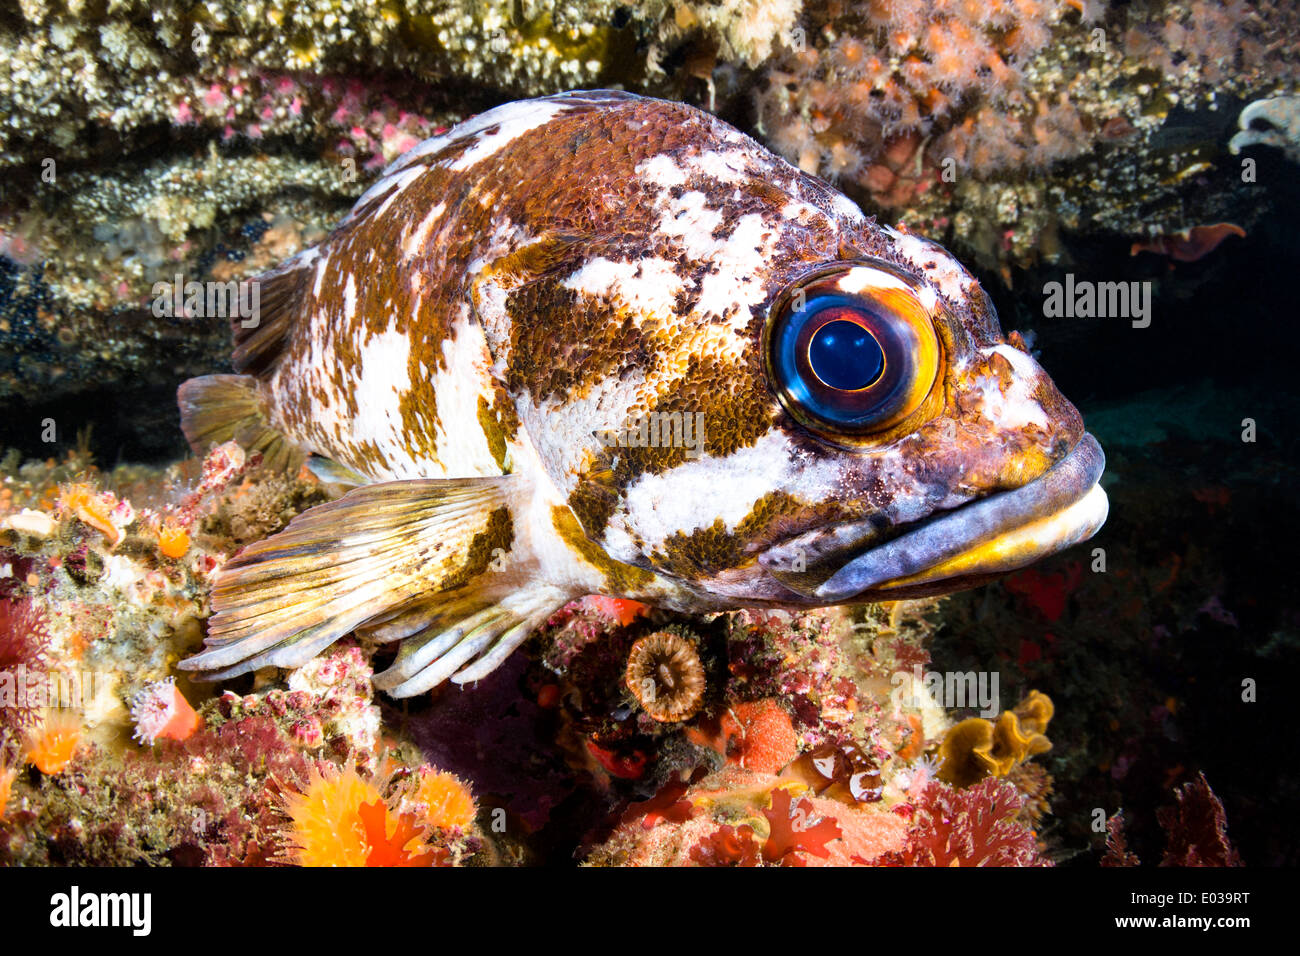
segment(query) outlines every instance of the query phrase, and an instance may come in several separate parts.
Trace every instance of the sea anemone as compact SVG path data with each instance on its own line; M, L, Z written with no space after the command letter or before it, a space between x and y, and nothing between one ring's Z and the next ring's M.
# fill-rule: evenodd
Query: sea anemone
M695 714L703 701L706 680L704 669L693 641L676 632L664 630L656 632L637 641L630 650L625 675L626 685L648 716L659 722L676 722L686 720Z
M0 820L3 820L11 793L12 785L18 771L16 767L10 766L6 755L2 746L0 746Z
M445 848L429 845L425 839L425 828L412 812L393 812L384 800L381 785L361 777L353 767L341 770L328 765L324 773L315 768L311 771L305 790L287 792L283 807L290 820L290 861L303 866L397 866L408 867L429 866L447 862L449 854Z
M324 773L313 767L305 790L287 792L284 808L291 821L291 859L300 866L365 866L370 850L365 839L365 828L359 813L361 805L382 800L378 787L351 768L341 771L331 767Z
M131 716L135 726L135 738L142 743L152 744L159 738L178 740L188 739L199 727L202 722L196 712L176 686L171 677L148 684L133 697L131 703Z
M167 525L160 530L158 537L158 547L160 552L168 558L177 559L183 557L190 547L190 536L184 528L176 525Z

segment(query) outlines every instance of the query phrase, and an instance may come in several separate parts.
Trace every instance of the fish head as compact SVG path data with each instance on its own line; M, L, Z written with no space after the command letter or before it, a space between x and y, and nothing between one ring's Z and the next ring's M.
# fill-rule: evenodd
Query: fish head
M877 224L831 186L796 171L728 127L684 135L668 149L661 145L609 179L598 162L584 175L605 205L617 205L623 229L615 238L575 243L543 256L549 279L500 294L514 320L505 376L520 395L520 418L586 539L614 561L654 573L661 603L697 607L822 605L913 597L961 589L1015 569L1091 536L1106 518L1106 496L1098 485L1105 458L1077 412L1017 336L1004 337L988 294L954 257L934 242ZM646 137L644 123L625 141L609 136L624 156Z
M589 536L617 560L651 570L698 604L819 605L925 596L974 586L1090 537L1106 518L1107 500L1098 483L1105 458L1074 408L1016 335L1004 338L991 302L973 277L944 249L923 239L870 225L859 242L842 242L836 258L771 263L770 293L732 336L708 331L662 349L661 360L690 371L594 431L600 445L569 500Z
M1092 536L1106 519L1107 499L1099 484L1105 457L1074 406L1064 397L1018 335L1003 337L993 305L973 277L941 246L886 229L873 245L888 258L861 255L822 264L794 277L772 302L757 343L767 386L782 409L773 424L773 445L785 446L792 480L778 479L790 498L771 499L790 518L768 521L769 537L743 545L755 562L722 573L709 587L728 589L738 581L742 592L778 595L775 581L788 592L776 599L803 605L917 597L963 589L1009 572Z

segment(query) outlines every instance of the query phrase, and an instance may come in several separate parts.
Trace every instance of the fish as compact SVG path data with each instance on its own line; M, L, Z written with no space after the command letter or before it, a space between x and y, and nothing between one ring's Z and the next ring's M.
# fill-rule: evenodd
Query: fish
M485 678L559 608L582 595L601 594L695 615L744 608L805 608L915 598L976 586L1093 536L1107 517L1103 450L1016 332L1004 337L992 301L972 275L939 244L869 217L850 199L700 108L616 91L581 91L504 104L423 142L393 161L324 240L260 277L260 314L233 320L233 372L189 379L177 391L183 432L196 455L232 439L278 469L305 465L338 494L294 518L285 529L236 553L215 573L204 648L179 666L215 680L265 667L296 668L347 634L399 647L373 684L396 699Z

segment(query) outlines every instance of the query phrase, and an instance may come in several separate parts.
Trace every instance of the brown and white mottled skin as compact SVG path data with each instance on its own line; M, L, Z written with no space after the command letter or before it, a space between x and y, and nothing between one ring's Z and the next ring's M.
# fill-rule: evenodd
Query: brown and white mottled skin
M272 425L303 448L351 468L370 482L511 475L512 572L493 584L494 594L544 593L543 605L594 591L684 609L823 603L760 557L870 519L877 535L1031 481L1064 457L1084 436L1081 417L1027 352L1004 340L989 300L964 267L934 243L878 225L832 187L797 170L743 134L692 106L609 92L567 94L501 106L418 146L394 163L322 245L297 255L269 277L292 291L292 322L275 360L253 368ZM767 380L760 346L769 308L783 290L819 264L878 259L910 275L942 345L939 379L920 412L849 451L810 434L785 412ZM703 455L672 448L606 448L601 431L627 428L652 411L704 414ZM863 273L865 282L889 283L885 273Z

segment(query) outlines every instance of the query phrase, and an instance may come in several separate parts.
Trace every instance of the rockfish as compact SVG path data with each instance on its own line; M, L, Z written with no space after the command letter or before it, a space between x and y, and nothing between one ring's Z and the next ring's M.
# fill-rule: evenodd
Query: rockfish
M308 462L321 477L353 489L296 517L285 530L236 554L216 575L205 650L181 665L219 679L265 666L296 667L348 633L401 644L395 661L374 683L397 698L421 693L447 679L463 684L486 676L556 609L585 593L618 596L684 612L826 605L919 597L972 586L1090 537L1106 518L1102 450L1018 336L1003 337L991 301L970 274L938 244L878 224L847 198L709 114L687 105L614 92L578 92L501 105L398 157L324 241L261 277L260 317L234 320L234 374L190 379L179 390L183 429L196 454L232 438L278 467Z

